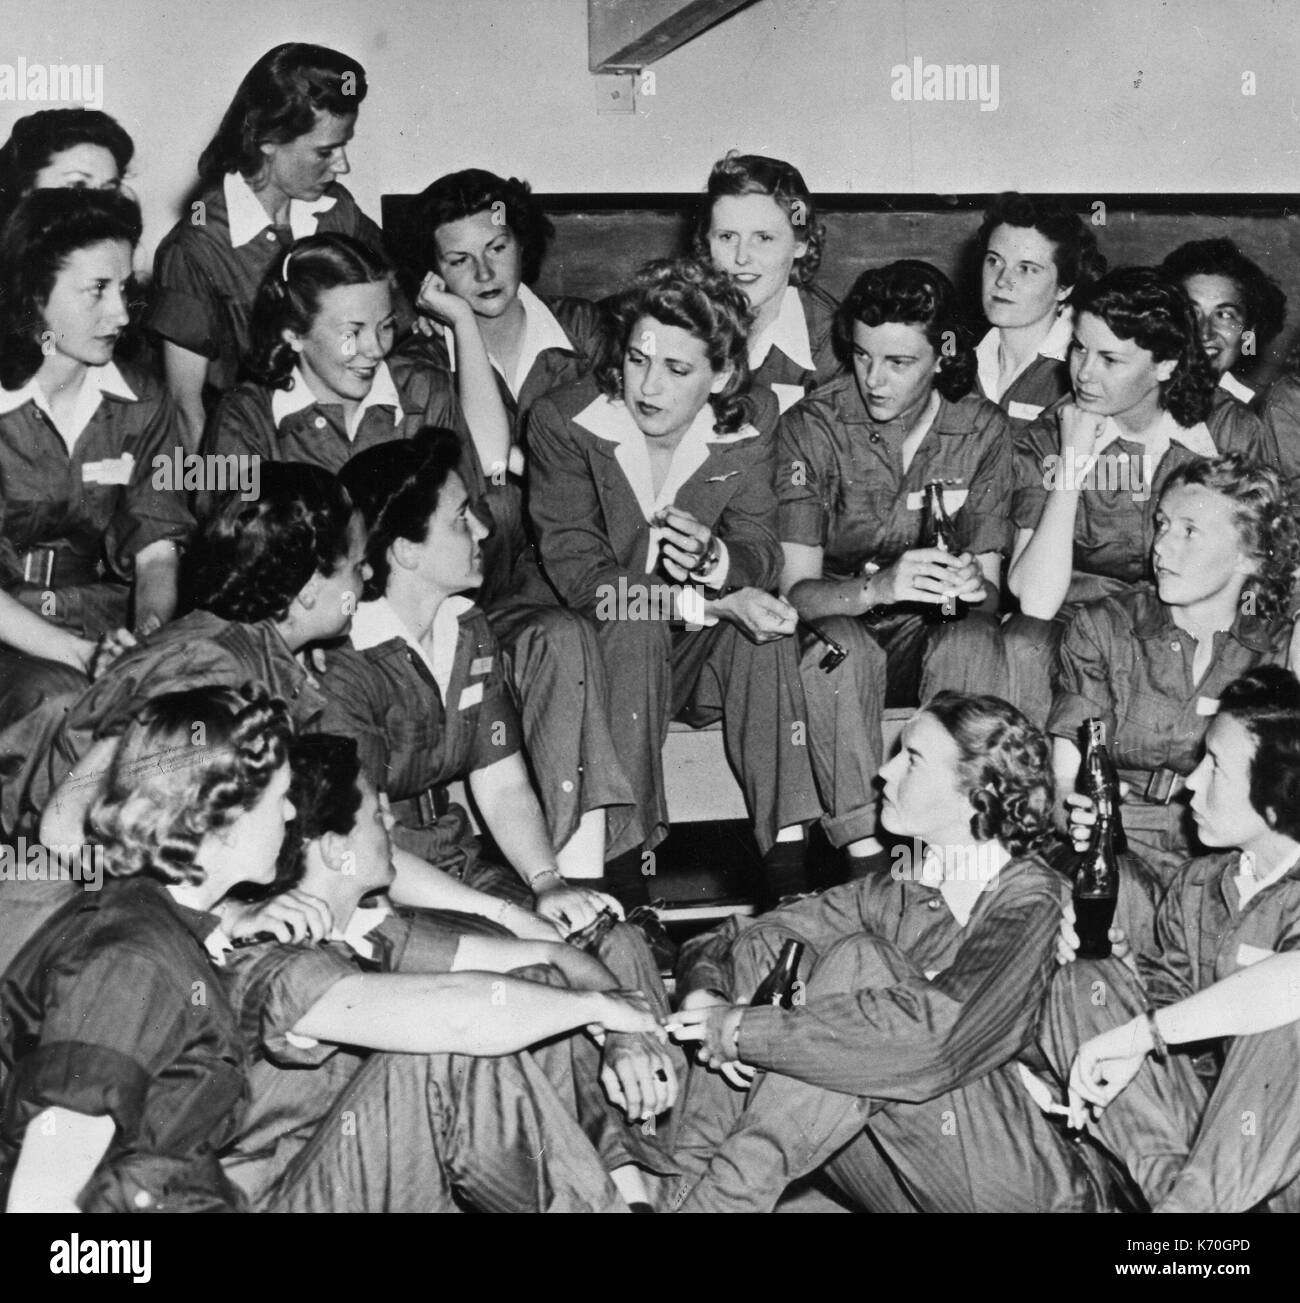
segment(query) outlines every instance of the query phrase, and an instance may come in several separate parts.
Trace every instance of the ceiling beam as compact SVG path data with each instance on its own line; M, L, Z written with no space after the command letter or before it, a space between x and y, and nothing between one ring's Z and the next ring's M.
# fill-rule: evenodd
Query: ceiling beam
M752 4L755 0L588 0L589 67L593 74L640 69L656 61L734 13Z

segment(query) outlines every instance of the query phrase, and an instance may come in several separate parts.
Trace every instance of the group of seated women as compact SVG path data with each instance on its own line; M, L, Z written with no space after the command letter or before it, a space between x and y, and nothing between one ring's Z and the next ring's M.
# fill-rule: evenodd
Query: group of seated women
M1109 270L1091 229L1060 200L1011 193L992 201L979 228L981 340L957 288L931 261L870 258L840 303L816 281L825 235L812 194L789 162L733 153L714 165L682 255L647 263L603 303L534 293L553 228L526 183L473 168L438 178L416 202L416 267L397 272L377 229L340 184L367 77L346 54L293 43L272 49L248 72L200 161L197 197L159 245L141 314L132 313L141 213L122 185L133 145L105 113L55 109L20 120L0 154L0 819L7 843L44 849L48 870L0 874L0 1184L11 1210L765 1210L812 1172L869 1210L1239 1209L1286 1201L1300 1161L1292 1098L1300 1071L1289 935L1300 848L1300 639L1295 639L1300 380L1286 375L1262 399L1239 376L1284 324L1285 295L1227 239L1191 241L1154 266ZM669 819L662 751L671 721L719 725L753 823L758 913L688 944L669 1003L650 901ZM1101 719L1119 771L1128 848L1112 960L1076 960L1066 865L1095 816L1080 773L1083 722ZM747 1007L789 937L805 942L794 1009ZM839 852L843 885L807 895L811 825ZM1271 1119L1257 1155L1228 1144L1229 1122L1250 1107ZM83 845L103 858L103 890L82 890L63 868ZM896 755L883 746L885 708L913 708ZM1096 966L1123 997L1099 1011L1086 999ZM464 781L478 821L448 791Z

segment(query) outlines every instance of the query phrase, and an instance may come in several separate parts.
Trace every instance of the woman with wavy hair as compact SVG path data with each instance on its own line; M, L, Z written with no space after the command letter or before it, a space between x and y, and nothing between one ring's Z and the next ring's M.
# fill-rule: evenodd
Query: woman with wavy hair
M1061 648L1059 682L1048 720L1058 785L1080 826L1092 821L1091 802L1073 792L1080 768L1079 729L1092 716L1107 723L1109 750L1129 791L1119 811L1131 848L1165 882L1193 851L1184 791L1225 686L1256 666L1287 663L1296 572L1300 565L1300 527L1296 506L1276 471L1234 453L1209 460L1192 460L1166 479L1157 502L1152 557L1155 585L1142 585L1081 607L1071 620Z
M808 703L810 755L826 807L828 837L855 858L874 853L876 820L875 774L882 758L881 718L886 705L912 705L941 688L984 687L988 665L998 660L996 620L1002 557L1010 541L1011 429L1007 414L974 391L975 362L950 281L929 263L907 260L863 272L840 307L835 332L853 368L787 413L780 426L777 470L778 530L784 556L780 587L804 619L813 621L850 652L840 667L825 673L816 644L805 648L800 671ZM921 538L925 485L937 480L961 550L951 556ZM949 598L965 619L940 624L938 607Z
M297 239L316 233L345 233L377 249L383 248L380 230L360 209L338 179L350 171L347 150L368 85L364 68L346 54L313 44L286 43L267 51L247 73L198 163L199 195L159 246L154 261L153 298L147 324L162 340L167 383L187 422L191 449L198 446L208 409L239 380L240 364L249 347L249 318L259 284Z
M1156 505L1166 479L1194 458L1236 451L1268 465L1277 459L1271 442L1254 417L1241 408L1240 419L1224 422L1213 436L1207 427L1217 380L1202 347L1193 306L1178 284L1156 269L1131 267L1109 273L1079 298L1070 359L1072 392L1016 436L1015 542L1006 582L1019 602L1019 612L1003 629L1012 684L1008 695L1034 719L1045 720L1055 680L1057 653L1065 624L1076 604L1122 591L1149 578Z
M0 238L0 728L19 720L52 694L79 690L104 662L102 640L124 628L150 633L171 618L175 608L179 550L194 526L181 493L155 488L155 458L170 458L179 441L180 416L163 388L146 372L115 360L115 349L130 320L133 250L141 235L141 216L134 201L115 193L58 188L36 191L19 204Z
M1092 1211L1106 1208L1112 1198L1099 1168L1040 1112L1023 1066L1053 969L1056 935L1069 886L1042 856L1052 840L1053 783L1046 739L1024 716L998 698L941 692L907 723L898 753L881 769L883 825L903 841L864 877L754 919L736 919L684 947L677 971L682 1007L668 1028L682 1042L695 1043L704 1072L693 1069L674 1154L686 1179L664 1191L664 1205L691 1211L771 1211L788 1184L821 1169L857 1205L871 1211ZM803 942L793 1009L752 1006L747 1002L789 940Z
M748 334L748 357L753 384L770 387L782 412L844 369L836 355L833 330L837 302L815 282L824 247L825 229L803 176L792 164L780 159L731 151L713 166L697 216L692 253L731 277L747 298L754 315Z
M533 290L555 230L526 181L474 168L447 174L434 181L419 195L414 215L416 260L423 279L421 293L445 293L467 304L487 351L499 391L510 415L516 444L522 441L529 411L538 397L585 374L595 362L602 342L602 312L592 301L572 296L539 296ZM413 332L400 351L431 360L442 370L460 376L464 343L458 333L445 331Z
M671 718L683 717L698 725L721 717L729 755L740 772L760 850L766 855L781 831L817 816L819 809L805 757L793 642L795 610L771 592L779 571L772 478L776 404L768 390L750 388L747 360L750 303L727 276L703 264L682 260L649 263L614 304L610 354L592 377L540 398L529 421L530 505L544 571L566 605L594 623L608 675L610 732L643 819L646 851L663 839L668 827L661 753ZM646 859L635 849L611 875L610 890L626 902L646 897ZM783 882L768 874L764 891L770 897L803 884L801 864Z
M997 197L986 210L975 241L980 254L982 311L991 328L976 346L978 387L985 397L999 404L1017 425L1034 419L1069 392L1068 352L1075 319L1069 301L1105 273L1106 262L1091 231L1071 208L1058 198L1008 192Z
M0 984L0 1058L6 1080L0 1129L0 1178L10 1211L237 1211L244 1202L223 1173L216 1154L235 1135L245 1103L244 1059L236 1021L205 947L217 925L212 909L237 883L271 883L284 830L294 811L289 799L288 714L281 702L231 689L165 694L147 705L120 737L88 825L110 878L99 893L77 893L19 953Z

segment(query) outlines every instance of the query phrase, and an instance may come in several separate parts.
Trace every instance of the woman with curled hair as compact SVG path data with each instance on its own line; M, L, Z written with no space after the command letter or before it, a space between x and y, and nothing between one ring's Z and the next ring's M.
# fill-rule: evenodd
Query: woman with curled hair
M831 674L822 670L817 646L805 646L800 672L808 704L810 753L830 818L824 823L831 842L857 858L877 851L875 774L883 757L881 723L885 706L911 705L944 687L983 686L999 658L996 617L1002 558L1010 542L1011 426L1006 413L974 391L975 360L960 320L955 288L939 270L924 262L905 260L863 272L839 308L835 336L853 368L786 413L780 426L777 475L778 529L784 556L781 587L804 619L816 622L850 653ZM924 486L937 480L960 546L957 555L928 545L922 537ZM966 617L941 624L938 609L948 599Z
M1084 720L1095 716L1107 724L1110 752L1129 791L1120 812L1130 847L1165 883L1190 852L1193 839L1182 794L1226 685L1258 666L1287 664L1295 579L1300 560L1300 530L1295 503L1275 471L1236 453L1209 460L1192 460L1174 471L1163 484L1154 517L1153 586L1141 585L1079 608L1069 625L1061 648L1059 683L1048 720L1058 784L1082 838L1093 816L1088 798L1073 793L1080 766L1079 734Z
M819 813L803 746L793 745L801 712L793 651L794 609L770 593L779 572L771 479L777 405L768 390L750 388L747 358L748 299L726 275L702 264L680 260L649 263L613 305L611 347L606 363L589 378L540 398L529 422L531 512L545 574L567 606L594 622L608 676L610 732L645 826L645 849L652 849L668 833L661 750L674 715L698 724L722 718L729 755L740 772L760 849L766 855L781 832ZM636 847L610 888L626 902L647 896ZM786 881L769 859L764 891L773 897L802 883L802 866L790 866Z
M1085 1152L1048 1121L1025 1082L1040 1009L1054 966L1055 941L1069 884L1042 857L1050 827L1053 787L1045 738L1022 714L998 698L943 692L930 699L905 727L898 753L881 770L883 823L900 841L889 860L881 854L860 879L753 919L736 919L683 947L677 975L682 1008L668 1027L711 1071L694 1073L674 1155L686 1177L664 1202L688 1211L771 1211L788 1183L821 1170L858 1206L869 1211L980 1212L1105 1210L1113 1196ZM788 940L803 942L794 1010L752 1005L747 1002ZM953 1144L935 1142L953 1116L964 1120Z
M244 1056L235 1019L204 945L218 924L211 911L236 883L272 881L284 827L295 812L289 800L288 715L282 703L232 688L164 694L147 705L120 738L89 824L110 876L102 891L75 895L33 937L6 970L0 989L0 1056L6 1078L0 1134L0 1178L10 1211L239 1211L246 1205L222 1172L216 1153L236 1134L245 1103Z
M364 68L346 54L312 44L286 43L267 51L245 75L212 140L199 158L199 195L158 247L154 262L153 297L147 324L162 340L167 383L187 422L191 449L198 446L208 410L240 379L240 364L249 347L249 320L257 289L269 271L281 262L294 241L317 232L350 235L377 249L383 248L380 232L337 179L351 171L346 150L368 87Z
M46 109L29 114L15 121L8 140L0 148L0 228L23 197L35 190L51 188L119 190L135 151L131 137L112 116L95 109Z
M730 276L748 298L754 317L749 329L748 357L753 384L770 387L782 412L841 371L832 339L836 301L814 281L823 253L825 226L817 217L814 200L800 172L785 160L731 151L713 166L697 216L692 248L694 255Z
M480 334L517 443L521 443L532 404L544 394L585 374L595 362L602 340L602 312L592 301L572 296L539 296L531 288L538 278L555 229L526 181L474 168L447 174L432 182L418 197L415 214L415 251L422 292L455 296L471 309L470 321ZM445 329L413 332L401 352L426 359L461 382L463 341L459 333Z
M1194 458L1236 451L1267 465L1276 463L1275 451L1256 418L1243 409L1211 435L1208 425L1216 379L1204 352L1191 302L1176 283L1155 269L1133 267L1111 272L1079 298L1070 362L1073 392L1016 435L1015 539L1007 586L1019 601L1020 613L1004 627L1011 698L1035 719L1045 719L1055 679L1057 655L1064 626L1077 604L1124 590L1149 578L1156 505L1168 476Z
M53 694L80 690L101 660L100 641L125 629L149 633L170 619L175 609L178 550L194 526L179 488L157 488L156 459L169 459L180 440L180 417L166 393L147 372L115 360L115 347L129 323L133 250L142 233L136 202L114 192L55 188L32 192L12 215L0 239L0 728L19 720Z
M1069 301L1105 273L1106 264L1092 233L1076 213L1058 198L1008 192L997 197L986 210L975 240L981 256L981 299L983 312L991 328L975 348L980 392L1005 409L1015 424L1033 420L1069 391L1068 352L1075 317Z
M128 648L80 696L56 699L0 736L0 764L5 765L4 822L9 829L30 827L40 818L52 844L77 841L87 806L94 797L95 777L101 775L118 735L145 702L166 692L255 682L289 702L298 726L311 726L324 706L318 690L295 655L308 645L337 638L348 629L366 574L364 526L336 477L318 468L293 464L262 465L258 496L247 501L233 492L220 510L201 525L187 554L183 585L196 607L139 645Z

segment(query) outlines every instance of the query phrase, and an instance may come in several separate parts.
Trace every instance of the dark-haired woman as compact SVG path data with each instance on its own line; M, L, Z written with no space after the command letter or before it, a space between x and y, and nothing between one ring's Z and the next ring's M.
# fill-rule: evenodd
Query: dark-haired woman
M1212 406L1216 380L1202 348L1192 305L1178 285L1153 268L1126 268L1110 273L1079 297L1070 362L1073 393L1017 434L1015 516L1017 535L1007 585L1019 600L1020 612L1003 628L1012 683L1011 698L1034 719L1047 718L1060 638L1073 605L1124 590L1149 577L1156 505L1164 483L1173 472L1195 458L1236 451L1270 466L1277 458L1257 419L1242 408L1212 436L1206 425Z
M256 292L267 272L281 261L294 240L320 231L350 235L376 248L383 246L379 231L337 179L350 171L346 149L368 88L364 68L347 55L316 45L289 42L263 54L243 79L216 133L199 159L200 196L158 247L154 262L153 301L146 324L162 339L168 387L187 421L190 447L196 448L205 424L205 407L237 382L240 363L250 346L249 320Z
M733 151L713 165L694 236L694 253L731 277L748 299L754 315L749 334L749 362L753 384L770 387L782 413L813 389L844 370L834 351L833 329L836 301L813 280L821 262L826 229L817 216L813 198L800 172L786 161L758 155L742 155Z
M1009 192L998 197L987 208L976 239L981 257L981 303L991 329L975 347L979 388L984 397L1001 405L1017 426L1034 419L1069 392L1068 353L1073 330L1073 313L1068 305L1071 297L1105 272L1105 260L1097 248L1095 237L1077 215L1060 200Z
M487 533L457 469L457 443L449 432L431 432L405 444L360 454L343 473L365 521L371 576L347 646L330 652L325 680L325 728L357 739L368 775L392 800L398 845L471 886L519 903L532 904L567 932L592 923L603 901L579 879L600 878L604 856L604 809L628 801L598 695L574 694L560 675L551 686L570 714L556 713L526 760L506 662L484 615L469 596L483 581L482 544ZM489 831L514 872L483 859L464 810L448 804L447 785L465 779ZM569 817L558 838L543 816L529 769L541 788L550 788L547 809L565 809ZM598 752L584 765L594 731L599 737Z
M836 329L854 368L788 412L781 422L776 485L784 563L780 585L800 614L848 649L848 659L828 674L820 668L821 647L809 645L800 670L809 712L809 748L826 809L828 837L854 857L874 854L877 795L874 782L882 757L881 718L886 705L912 705L944 686L980 685L984 667L998 660L996 613L1002 558L1010 542L1011 436L1007 414L973 391L975 362L960 325L954 288L943 274L926 262L902 261L861 274L840 308ZM938 480L962 550L952 556L921 541L924 487ZM928 619L949 596L969 607L965 620L945 624Z
M180 417L165 391L145 373L114 362L114 346L129 322L127 296L132 274L132 252L142 232L135 202L117 194L48 188L31 194L13 214L0 241L0 586L0 728L21 719L49 695L84 687L100 639L124 626L148 633L170 619L175 606L178 548L193 527L182 493L155 489L155 458L170 460L180 441Z
M1073 793L1080 767L1080 729L1089 716L1106 721L1110 753L1130 790L1120 812L1131 848L1166 882L1191 852L1185 800L1180 799L1225 685L1259 664L1286 664L1296 571L1300 564L1300 525L1293 500L1274 471L1235 453L1214 459L1189 461L1168 475L1158 495L1152 555L1155 587L1138 586L1081 607L1070 622L1060 652L1059 682L1047 726L1053 737L1058 790L1090 821L1091 803Z
M1286 295L1273 279L1226 238L1187 242L1168 254L1159 270L1180 284L1193 304L1201 342L1219 383L1207 424L1213 438L1222 422L1240 418L1230 410L1233 403L1252 407L1257 396L1256 390L1233 374L1239 368L1248 371L1283 325L1286 313Z
M1040 1006L1055 967L1053 953L1067 884L1041 857L1051 838L1052 781L1045 738L1021 714L997 698L943 692L932 698L904 729L901 751L881 770L884 825L902 839L892 867L751 920L735 920L684 948L679 969L680 1011L667 1026L679 1040L696 1043L708 1073L694 1072L674 1154L688 1178L667 1190L660 1206L690 1211L771 1211L787 1185L821 1168L859 1206L871 1211L978 1212L1103 1211L1110 1198L1081 1147L1069 1141L1041 1112L1025 1082ZM762 1008L747 1003L788 939L804 942L796 1009Z
M480 169L467 169L440 177L422 192L415 207L416 257L425 276L424 287L454 295L470 306L512 423L515 444L521 443L530 407L540 396L585 374L595 361L601 342L602 313L592 301L570 296L539 296L530 288L538 278L554 228L524 180L501 177ZM400 351L433 360L439 367L459 376L463 343L459 334L443 331L428 335L414 331Z
M244 362L251 377L222 398L204 435L205 452L304 462L336 472L354 455L376 445L406 438L427 424L465 430L469 438L463 470L477 493L504 479L509 437L469 308L453 295L427 293L424 302L441 310L461 336L466 361L459 399L429 365L390 356L397 329L392 268L382 251L347 235L323 234L298 240L258 289L251 320L251 349Z
M70 835L50 837L48 844L79 841L82 819L115 738L144 703L161 693L211 686L237 687L251 680L288 702L297 725L307 727L318 719L324 701L294 654L309 644L336 638L347 629L361 592L365 571L363 526L344 490L330 473L310 466L268 464L260 467L257 493L248 499L235 492L199 529L186 556L183 583L197 609L162 628L141 645L126 652L77 697L52 702L0 736L0 763L5 764L4 823L11 830L42 817Z
M87 109L47 109L30 114L15 121L9 138L0 149L0 227L24 196L38 189L59 188L119 190L135 150L130 136L115 119L102 111Z
M648 264L613 305L615 350L594 376L539 399L529 422L530 507L545 573L567 606L594 623L608 675L610 733L636 798L650 850L668 831L661 747L674 715L699 724L721 718L729 757L739 772L761 852L767 853L779 835L820 814L797 721L801 714L793 642L795 610L771 593L779 572L772 479L776 404L764 389L750 391L746 366L749 302L729 278L701 263L671 261ZM646 896L646 879L635 865L627 879L610 887L626 901ZM774 897L803 884L801 869L779 883L771 861L764 892Z

